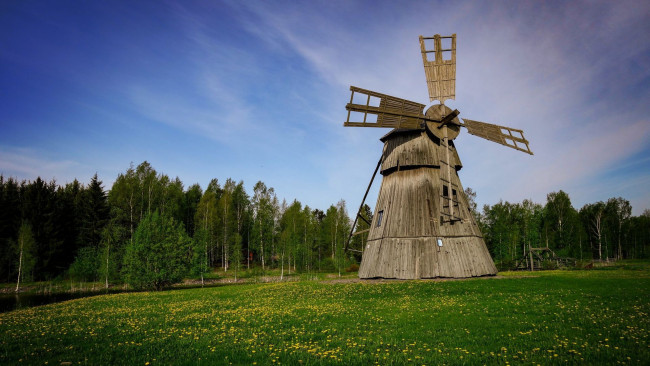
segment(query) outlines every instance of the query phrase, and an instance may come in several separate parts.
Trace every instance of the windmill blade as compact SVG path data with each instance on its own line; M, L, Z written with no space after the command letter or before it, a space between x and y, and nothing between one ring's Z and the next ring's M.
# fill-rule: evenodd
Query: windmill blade
M532 155L534 153L530 150L528 141L524 138L522 130L471 120L463 118L464 124L470 134L495 142Z
M352 86L350 86L351 94L350 102L346 106L348 113L347 119L343 126L350 127L372 127L395 128L420 128L422 122L425 117L423 111L425 105L411 101ZM358 112L363 115L362 121L351 121L351 112ZM362 100L364 100L365 104L354 104L355 93L360 94Z
M430 99L430 101L439 100L442 105L446 99L455 99L456 60L456 35L442 37L437 34L432 37L419 37L425 73ZM447 49L442 48L442 39L451 39L451 46ZM434 49L426 50L425 40L433 40ZM432 53L434 57L429 57Z

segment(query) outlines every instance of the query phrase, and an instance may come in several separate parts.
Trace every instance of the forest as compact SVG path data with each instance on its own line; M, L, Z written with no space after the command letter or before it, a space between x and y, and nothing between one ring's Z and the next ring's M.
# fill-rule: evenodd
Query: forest
M119 174L111 188L107 190L96 174L87 186L75 181L62 186L40 179L19 182L13 178L0 177L0 281L7 282L67 279L129 284L135 288L161 288L185 278L204 279L206 275L221 271L236 274L244 269L254 270L280 269L282 275L294 273L354 271L360 261L366 233L353 237L348 252L344 249L352 224L345 201L341 200L324 210L303 205L298 201L279 200L273 188L260 181L255 184L252 192L246 192L243 181L212 179L204 191L197 183L186 188L181 180L158 172L146 161ZM476 193L467 187L465 193L495 262L500 269L510 269L528 247L548 247L561 256L583 261L631 258L647 258L650 254L650 209L637 217L631 216L632 209L629 201L619 197L574 208L568 194L562 191L549 193L544 205L527 200L520 203L501 202L478 209L475 203ZM372 210L365 204L361 214L372 222ZM369 228L365 220L358 220L356 231Z

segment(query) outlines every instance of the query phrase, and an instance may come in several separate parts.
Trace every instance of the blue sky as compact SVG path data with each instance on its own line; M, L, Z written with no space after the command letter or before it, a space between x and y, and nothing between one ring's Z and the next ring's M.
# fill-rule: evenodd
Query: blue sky
M343 127L350 84L426 104L428 98L417 36L457 33L457 94L445 104L460 110L461 117L523 129L535 155L531 156L463 133L455 140L464 166L460 173L462 183L478 192L478 204L531 199L544 204L547 193L561 189L569 193L575 207L619 195L631 201L635 216L650 206L650 5L643 1L502 2L466 1L369 1L277 2L263 1L122 1L5 1L0 4L0 174L33 181L37 176L63 184L77 178L86 184L96 171L107 187L131 164L147 160L160 172L181 178L186 187L195 182L205 187L211 178L244 180L249 191L258 179L275 188L279 197L323 209L343 198L351 215L357 209L382 148L379 138L386 130ZM379 181L367 200L374 207Z

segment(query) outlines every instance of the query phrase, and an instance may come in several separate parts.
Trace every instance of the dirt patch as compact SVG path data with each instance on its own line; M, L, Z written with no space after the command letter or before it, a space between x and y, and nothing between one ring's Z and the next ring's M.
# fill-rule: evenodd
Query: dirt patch
M463 281L477 279L502 279L509 278L517 276L504 276L497 275L493 276L483 276L479 277L459 278L438 278L416 279L393 279L377 278L369 279L351 278L331 279L327 279L320 282L333 284L342 283L364 283L371 284L390 283L410 281L427 282L435 282L458 281ZM518 276L523 278L526 277L532 277L530 276Z

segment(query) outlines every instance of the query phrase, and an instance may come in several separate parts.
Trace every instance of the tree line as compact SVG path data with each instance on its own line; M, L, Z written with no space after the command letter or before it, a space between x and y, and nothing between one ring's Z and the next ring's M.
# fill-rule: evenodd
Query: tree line
M76 180L63 186L57 186L56 181L46 182L39 178L30 182L0 177L0 243L2 250L0 277L3 282L14 282L18 279L35 281L68 278L85 281L126 282L138 287L164 287L172 279L193 276L202 280L217 268L236 273L244 268L281 269L281 275L297 272L324 271L342 271L359 259L345 254L343 250L351 225L345 201L341 200L324 211L304 206L297 200L289 203L279 200L273 188L260 181L255 184L251 193L246 192L243 181L228 179L222 184L213 178L204 191L197 183L185 188L181 180L159 173L146 161L119 174L112 187L106 192L96 174L86 187ZM359 249L362 245L359 236L353 243Z
M601 260L631 258L648 258L650 254L650 210L646 209L639 217L631 216L632 208L628 200L618 197L585 205L579 209L574 208L568 194L562 190L548 194L544 205L525 199L521 203L499 202L493 205L485 205L479 212L474 201L476 194L469 187L465 193L469 200L472 211L481 229L489 249L497 265L502 268L509 268L527 252L527 248L551 248L558 256L580 260Z
M96 174L86 186L76 180L63 186L37 178L30 182L0 177L0 282L36 281L68 278L81 281L126 282L136 287L160 288L188 276L202 280L217 269L237 275L242 269L255 270L279 269L281 276L297 272L342 271L353 269L360 261L367 233L352 237L349 251L343 251L352 225L344 199L324 211L294 202L279 201L273 188L260 181L254 185L252 192L247 192L242 181L212 179L204 191L197 183L185 188L181 180L158 172L146 161L121 173L107 192ZM647 258L650 254L650 211L646 209L641 216L632 217L630 203L622 198L614 198L575 209L564 191L549 193L544 205L525 200L520 203L501 202L478 209L474 201L477 194L468 188L465 193L493 258L502 269L522 257L527 247L549 247L561 256L585 260L615 258ZM365 204L355 231L366 230L372 220L372 210Z

